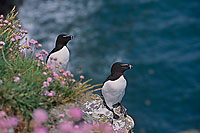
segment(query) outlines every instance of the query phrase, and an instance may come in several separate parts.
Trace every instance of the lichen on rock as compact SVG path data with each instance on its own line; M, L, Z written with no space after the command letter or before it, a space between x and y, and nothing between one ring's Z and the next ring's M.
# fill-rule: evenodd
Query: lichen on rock
M103 101L100 97L99 95L94 94L90 94L89 96L75 102L66 104L55 108L50 111L50 121L48 125L49 128L51 133L55 133L59 131L56 128L59 124L66 120L70 120L70 116L66 113L68 112L70 108L78 106L82 109L83 113L83 119L80 121L91 124L100 123L104 123L111 124L113 129L115 132L119 131L123 131L127 133L129 133L133 132L134 122L134 121L128 114L125 118L123 113L120 113L120 106L114 109L114 111L118 116L119 114L119 119L114 119L113 117L113 113L106 108L103 103ZM59 115L62 114L67 114L62 118L60 118Z
M134 120L129 116L124 117L124 114L119 112L121 107L119 106L116 108L114 108L114 112L121 117L118 118L120 119L114 119L113 117L113 113L106 108L103 103L103 101L98 95L94 95L92 96L94 97L89 100L85 101L83 105L82 104L82 108L84 112L84 113L91 117L92 120L96 122L111 123L114 130L117 131L123 129L125 129L125 132L132 132L134 125Z

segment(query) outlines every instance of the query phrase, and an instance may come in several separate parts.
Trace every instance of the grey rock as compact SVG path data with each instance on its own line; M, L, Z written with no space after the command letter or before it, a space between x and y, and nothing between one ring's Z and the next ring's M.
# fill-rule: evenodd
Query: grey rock
M83 120L87 123L91 123L89 124L101 122L110 124L111 122L114 131L119 131L117 130L125 129L125 132L128 133L132 133L133 131L134 125L134 121L128 114L125 118L124 115L125 114L120 113L120 106L114 109L114 112L121 117L118 118L120 119L113 119L113 113L106 108L103 103L103 101L98 95L94 95L93 93L92 97L88 98L84 98L78 102L72 103L67 104L59 106L55 108L50 111L49 116L48 128L50 129L49 132L52 133L58 133L57 126L62 122L66 120L70 120L70 116L67 113L70 108L77 106L79 106L82 110L84 114L83 116ZM60 114L65 114L64 118L60 118L59 115Z
M120 113L120 111L121 107L119 106L116 108L114 108L114 112L121 117L118 118L120 119L113 119L113 113L106 108L103 103L103 100L98 96L95 97L97 98L89 100L83 103L82 108L85 114L89 115L93 121L97 122L110 123L111 123L114 130L116 131L124 128L125 129L127 133L133 132L132 129L133 131L134 124L134 120L129 116L124 117L124 114Z

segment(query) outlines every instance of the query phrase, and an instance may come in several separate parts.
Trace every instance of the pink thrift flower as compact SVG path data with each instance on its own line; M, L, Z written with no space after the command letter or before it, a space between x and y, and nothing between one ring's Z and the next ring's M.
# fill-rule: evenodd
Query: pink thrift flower
M28 42L31 44L37 44L39 42L37 41L33 39L32 39Z
M81 74L80 79L84 79L84 76L82 75Z
M59 129L61 133L73 133L74 132L73 123L69 121L65 121L61 123L58 128Z
M13 25L12 27L14 30L15 26L15 25Z
M82 126L82 131L85 133L90 133L91 132L92 133L93 127L93 125L92 124L84 123Z
M43 84L42 88L47 88L45 87L49 86L49 82L44 81Z
M54 91L50 91L50 93L48 93L48 96L55 96L56 94L56 92Z
M9 52L13 51L12 50L12 48L9 48Z
M73 74L70 75L73 79L74 75Z
M59 114L59 118L64 118L64 114Z
M65 83L65 81L63 81L62 80L61 85L64 85Z
M2 21L7 24L9 21L7 20Z
M36 57L39 57L43 55L40 53L36 53Z
M18 123L18 119L15 117L11 117L7 119L7 123L8 121L7 126L9 128L17 126Z
M35 111L34 109L33 115L34 121L39 122L37 123L42 123L47 121L48 119L48 115L46 111L42 109L36 109Z
M16 38L15 36L16 40L21 40L23 38L20 36L16 36Z
M47 63L47 67L52 70L53 70L53 68L51 64L52 63Z
M93 130L98 131L100 131L104 133L115 133L112 128L112 126L108 124L98 123L93 125Z
M44 82L42 83L46 85L49 86L49 82L45 82L47 81Z
M48 77L47 80L47 82L52 82L53 81L51 77Z
M21 28L23 26L19 25L18 24L18 28Z
M79 129L80 127L77 125L74 126L75 129Z
M44 73L42 74L46 76L48 74L46 72L42 72Z
M42 94L43 95L47 96L49 93L49 91L45 90L44 90Z
M8 23L8 26L12 25L10 24L12 23Z
M42 53L46 55L48 55L48 52L43 49L42 48Z
M57 61L57 57L56 58L55 56L54 61Z
M14 82L19 82L20 80L20 78L18 77L14 77Z
M2 129L2 133L8 133L8 129L7 128L3 128L5 129Z
M6 117L6 112L4 111L0 111L0 118L4 117L5 115Z
M40 56L38 59L42 61L44 60L43 56Z
M25 32L23 33L28 34L28 31L26 30L23 31Z
M18 122L18 119L15 117L10 117L6 119L0 119L0 128L11 128L17 126Z
M34 129L33 133L48 133L48 129L46 127L40 126L42 127L39 127L35 129Z
M2 15L0 15L1 20L3 18L5 17Z
M100 124L100 130L106 133L114 133L112 126L108 124Z
M49 94L48 92L48 96L52 96L54 95L50 92Z
M65 76L66 78L67 74L66 71L65 73L64 71L63 76Z
M0 45L0 49L3 49L2 45L1 47Z
M72 83L73 82L77 81L75 79L71 79Z
M59 75L55 72L53 72L53 76L57 79L59 78Z
M23 33L27 34L29 32L26 30L20 30L21 33Z
M38 46L38 48L42 47L42 44L38 44L37 48Z
M68 114L76 121L81 120L83 114L80 108L76 107L69 109Z
M16 40L13 38L11 38L10 41L14 42Z
M3 27L5 25L1 24L0 23L0 27Z
M0 41L0 45L5 45L5 42L4 41Z

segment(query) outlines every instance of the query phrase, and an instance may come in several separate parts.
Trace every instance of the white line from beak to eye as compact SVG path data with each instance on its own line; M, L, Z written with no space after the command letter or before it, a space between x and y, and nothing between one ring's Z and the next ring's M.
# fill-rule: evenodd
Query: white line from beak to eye
M121 66L128 66L128 64L121 64Z

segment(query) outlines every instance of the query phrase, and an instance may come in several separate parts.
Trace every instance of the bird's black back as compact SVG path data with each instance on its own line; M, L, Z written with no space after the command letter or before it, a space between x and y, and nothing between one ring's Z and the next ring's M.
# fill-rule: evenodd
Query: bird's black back
M46 62L47 63L49 56L54 53L62 49L64 46L59 46L61 47L56 47L49 53L47 57Z

